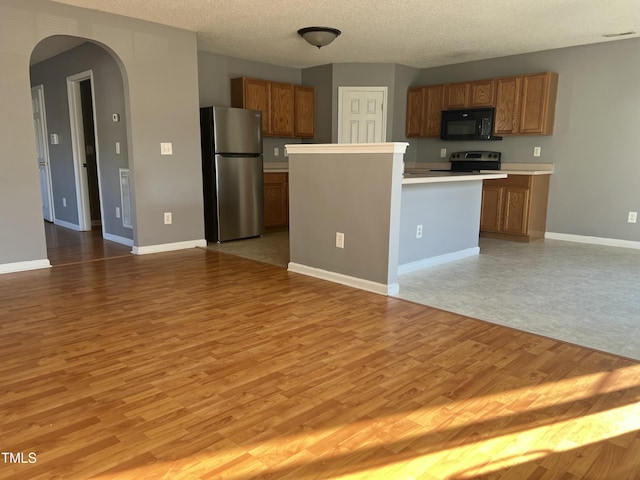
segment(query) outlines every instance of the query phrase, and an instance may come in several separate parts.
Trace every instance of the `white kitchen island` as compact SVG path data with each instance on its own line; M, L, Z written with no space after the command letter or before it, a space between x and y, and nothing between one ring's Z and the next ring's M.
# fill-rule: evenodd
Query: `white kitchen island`
M398 274L478 253L479 224L483 179L506 177L500 173L478 174L453 174L446 172L428 172L403 176L404 166L403 158L407 142L371 144L295 144L286 146L289 158L290 252L289 270L392 296L399 291ZM417 226L422 224L422 238L416 238Z

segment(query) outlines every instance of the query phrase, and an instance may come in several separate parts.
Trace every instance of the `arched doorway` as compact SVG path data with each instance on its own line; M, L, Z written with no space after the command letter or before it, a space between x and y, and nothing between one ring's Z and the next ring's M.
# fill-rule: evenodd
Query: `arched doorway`
M32 51L30 70L31 85L41 97L40 121L35 120L39 113L34 110L38 151L49 157L43 161L39 158L44 220L50 220L45 226L48 256L52 264L70 262L128 253L133 244L134 228L131 216L127 127L127 117L125 111L125 83L120 64L108 48L84 38L60 35L43 39ZM47 199L49 204L50 219L45 215Z

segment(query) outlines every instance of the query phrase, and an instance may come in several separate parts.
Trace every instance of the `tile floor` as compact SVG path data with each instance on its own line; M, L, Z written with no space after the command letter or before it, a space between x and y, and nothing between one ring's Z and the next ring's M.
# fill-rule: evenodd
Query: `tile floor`
M640 250L549 240L527 244L493 239L480 238L480 255L399 276L400 292L397 297L495 323L640 360ZM288 231L268 232L264 237L210 245L209 248L287 268L288 259Z

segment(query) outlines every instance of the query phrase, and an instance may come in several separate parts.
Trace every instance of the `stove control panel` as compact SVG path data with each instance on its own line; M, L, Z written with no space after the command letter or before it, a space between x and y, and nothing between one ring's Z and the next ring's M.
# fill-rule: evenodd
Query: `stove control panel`
M501 152L489 151L468 151L464 152L457 152L451 153L449 159L451 162L458 161L472 160L475 161L500 161L501 157Z

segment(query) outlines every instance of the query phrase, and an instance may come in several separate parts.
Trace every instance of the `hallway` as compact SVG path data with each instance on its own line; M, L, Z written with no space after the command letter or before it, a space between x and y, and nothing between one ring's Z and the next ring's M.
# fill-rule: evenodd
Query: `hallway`
M72 264L130 255L131 247L103 239L100 226L95 227L89 232L79 232L44 221L47 249L47 256L52 266Z

